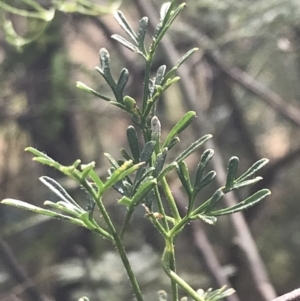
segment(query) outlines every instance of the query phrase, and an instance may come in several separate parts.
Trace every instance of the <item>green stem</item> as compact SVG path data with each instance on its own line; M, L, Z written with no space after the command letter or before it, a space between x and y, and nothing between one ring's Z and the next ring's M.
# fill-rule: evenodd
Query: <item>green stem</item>
M143 116L146 117L148 116L144 116L144 112L146 108L148 102L149 90L149 85L151 69L152 60L152 56L149 54L146 60L145 72L144 85L143 102L142 108Z
M175 250L173 242L174 242L172 237L170 240L169 238L169 244L171 249L169 253L169 264L170 270L176 273L176 265L175 254ZM178 301L179 300L178 291L178 286L176 282L172 277L171 279L172 296L172 300L174 301Z
M163 219L162 217L164 229L167 231L169 231L169 226L166 217L166 215L161 198L159 191L159 189L157 185L156 185L154 189L155 196L157 201L157 205L158 207L159 213L163 215Z
M115 228L105 208L101 199L96 199L96 202L99 209L114 239L114 243L118 251L130 281L136 297L137 301L143 301L143 297L138 283L136 278L133 272L125 250L122 243L120 238L117 233Z
M189 222L190 218L189 216L185 216L185 217L181 219L179 223L176 223L174 227L171 229L170 233L170 237L173 237L177 235L188 222Z
M143 298L142 293L134 273L133 272L129 261L125 250L115 228L105 207L101 199L101 197L97 197L97 193L86 182L82 182L84 183L81 183L84 187L94 199L100 211L113 239L113 242L117 249L124 266L133 289L136 297L137 301L144 301Z
M205 301L195 290L180 277L176 274L176 272L172 270L169 264L170 262L170 256L172 253L167 244L163 254L161 262L164 270L167 275L177 284L189 295L195 300L198 301Z
M168 184L165 177L163 177L161 181L161 184L165 194L170 208L173 216L175 220L175 224L179 223L181 220L181 218L172 193Z

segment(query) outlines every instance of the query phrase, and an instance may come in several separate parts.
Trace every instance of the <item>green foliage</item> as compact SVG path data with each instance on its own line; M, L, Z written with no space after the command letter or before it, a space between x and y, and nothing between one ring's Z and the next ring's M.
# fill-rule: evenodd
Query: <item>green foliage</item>
M54 0L49 7L45 8L37 0L22 0L15 4L15 1L7 0L2 0L0 3L0 27L5 32L6 40L13 45L20 49L27 44L38 38L44 31L55 16L56 12L58 11L66 13L81 13L81 14L98 16L104 14L110 13L116 9L117 9L121 2L120 0L109 0L106 6L97 4L90 0L77 0L73 1L67 0ZM29 31L24 38L15 31L12 21L8 18L8 14L10 14L26 18L28 22Z
M109 154L105 154L111 165L106 180L102 180L95 171L95 163L83 164L78 159L70 166L62 165L38 150L30 147L25 149L35 155L33 160L52 167L73 180L85 190L88 196L86 210L70 196L59 183L48 177L40 177L41 182L49 188L61 201L55 202L47 201L43 204L51 209L44 209L18 200L6 199L1 202L37 213L65 220L93 231L111 242L118 250L138 301L142 301L143 297L136 278L132 270L122 243L122 239L136 207L142 204L145 208L147 217L164 239L165 247L162 257L162 265L165 272L170 277L172 290L172 300L178 301L178 285L193 299L199 301L214 301L233 293L233 289L225 289L202 291L195 291L176 273L174 249L174 240L188 223L194 220L200 220L210 224L216 224L218 216L235 213L249 208L270 194L270 190L262 189L238 204L228 208L218 209L222 197L227 193L258 182L262 177L253 177L269 160L263 159L255 163L241 176L237 177L239 161L237 157L232 157L228 164L226 183L215 191L209 199L200 201L197 197L200 191L212 182L216 175L215 171L205 172L214 154L213 150L205 150L200 159L195 175L191 175L185 160L213 137L208 134L200 138L185 149L173 161L168 162L168 154L174 145L179 142L178 135L188 127L196 116L195 112L187 112L170 131L165 138L161 137L161 124L156 115L156 104L163 92L180 79L173 75L180 66L196 49L190 50L178 61L177 65L167 71L164 65L158 68L155 78L151 78L151 66L159 43L177 16L186 4L177 5L176 0L163 5L160 12L160 20L149 46L145 42L148 20L146 16L140 20L138 32L134 31L122 13L118 11L115 15L117 21L129 37L130 41L118 35L112 37L121 44L142 57L145 62L144 93L142 101L123 94L129 77L129 70L121 69L118 79L114 79L110 70L110 56L108 51L102 47L99 54L101 66L95 68L110 87L114 96L113 100L78 81L77 87L120 108L129 114L134 124L128 127L126 134L130 151L121 150L122 159L118 160ZM126 207L126 212L121 229L117 229L107 211L105 204L106 193L113 188L120 194L118 203ZM187 211L181 216L166 178L174 168L187 196ZM94 217L100 213L106 226L100 226ZM166 300L166 295L161 293L158 300ZM166 205L162 200L163 196L166 200ZM138 137L142 134L143 142ZM84 296L81 300L87 300ZM159 189L160 185L163 193Z

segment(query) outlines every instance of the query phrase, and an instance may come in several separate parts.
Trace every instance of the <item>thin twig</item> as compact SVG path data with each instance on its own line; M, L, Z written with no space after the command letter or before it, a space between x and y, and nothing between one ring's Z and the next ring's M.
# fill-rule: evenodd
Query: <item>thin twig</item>
M27 274L24 269L20 266L15 257L11 249L7 243L1 238L0 239L0 257L2 260L3 264L5 264L10 273L17 283L27 286L25 291L28 295L32 301L45 301L45 299L42 295L38 290L32 280Z
M297 290L294 290L277 298L271 301L300 301L300 289L295 289Z

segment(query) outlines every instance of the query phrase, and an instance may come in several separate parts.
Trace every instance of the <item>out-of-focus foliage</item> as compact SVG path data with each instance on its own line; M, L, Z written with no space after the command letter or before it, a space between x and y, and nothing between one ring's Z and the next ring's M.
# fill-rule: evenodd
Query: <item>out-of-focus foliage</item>
M56 13L60 12L65 13L79 13L84 15L101 16L101 15L111 13L117 9L121 3L121 0L108 0L106 4L99 3L89 0L51 0L47 1L29 0L17 0L19 1L2 0L0 3L0 26L4 31L7 41L19 49L38 38L44 31L49 24L53 19ZM12 21L17 17L22 17L26 19L26 23L23 26L23 32L25 27L27 28L26 33L22 35L17 32Z

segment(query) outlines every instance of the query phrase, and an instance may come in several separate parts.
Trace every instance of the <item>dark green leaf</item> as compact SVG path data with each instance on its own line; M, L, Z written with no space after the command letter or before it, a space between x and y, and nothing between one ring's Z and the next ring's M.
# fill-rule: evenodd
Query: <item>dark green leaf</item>
M181 57L175 66L166 74L164 79L162 83L162 85L164 85L168 79L172 77L181 65L195 52L199 50L199 48L194 48L190 50L182 57Z
M116 160L109 154L108 153L104 153L104 157L105 155L109 161L115 169L119 168L120 166Z
M166 146L168 149L169 150L173 147L179 142L180 142L180 141L179 137L174 137L169 144L169 145Z
M192 153L196 150L209 139L212 138L212 135L209 134L202 137L193 143L184 151L174 160L177 162L179 162L183 160L189 156Z
M139 22L139 28L138 35L137 39L139 48L141 51L144 49L144 44L145 36L147 31L148 23L148 19L147 17L143 17Z
M215 171L211 171L209 172L208 172L206 176L198 183L197 184L194 188L194 192L197 193L206 186L215 178L216 174L216 172Z
M155 166L155 170L153 174L154 177L157 177L159 175L163 168L166 158L168 149L166 148L164 148L161 153L158 154L156 160Z
M153 152L155 147L155 141L148 141L141 152L140 157L140 161L145 163L146 166L147 164L151 158ZM135 183L140 182L141 179L146 171L146 170L145 166L143 166L137 171L135 179Z
M151 190L152 190L157 183L156 179L150 179L141 184L137 191L134 195L132 199L132 203L131 206L137 206L140 202L144 201L143 200L150 191Z
M238 178L237 177L236 182L240 182L244 181L248 179L255 174L255 173L269 162L269 160L264 158L265 159L262 159L253 164L245 173Z
M151 120L151 140L155 142L155 151L157 154L160 150L160 146L161 128L161 124L157 116L153 116Z
M251 196L245 200L231 207L215 211L211 212L210 214L214 216L216 216L230 214L241 211L247 209L251 207L260 201L268 195L272 194L271 193L268 189L262 189Z
M140 152L138 136L136 129L132 126L129 126L127 129L127 137L130 149L135 163L138 163L140 159Z
M239 189L240 188L245 186L252 185L258 182L264 178L261 177L256 177L256 178L248 180L241 182L237 182L239 183L234 184L231 190Z
M182 4L178 6L175 10L170 13L169 14L169 10L167 10L162 26L159 29L154 37L155 38L155 45L158 45L173 22L186 5L186 3L182 3Z
M114 15L115 18L120 25L123 29L132 39L134 41L137 43L137 35L132 28L124 15L121 11L116 11Z
M213 209L218 203L224 195L223 189L221 188L219 189L218 189L208 201L208 203L206 207L204 212L206 213L210 213Z
M134 184L134 190L138 187L139 187L141 183L147 180L147 176L148 178L154 179L153 178L153 176L152 176L148 177L149 175L153 174L152 173L155 169L154 167L150 167L148 168L144 168L143 172L139 178L138 179L138 175L136 178ZM141 170L143 168L142 166Z
M202 155L199 163L197 167L196 175L194 185L194 189L198 191L203 187L203 183L201 184L203 173L206 167L212 158L214 154L214 151L210 149L207 149Z
M190 178L188 168L185 162L183 161L182 161L178 163L177 172L180 180L185 190L189 197L192 195L192 190L193 192L192 186L190 180Z
M134 162L134 160L127 152L123 147L120 151L125 160L129 161L127 160L133 160Z
M239 161L238 157L233 156L235 157L230 158L227 170L227 176L225 188L225 191L230 191L234 183L238 167L239 163Z
M115 34L111 36L111 38L117 41L125 47L132 51L137 53L141 53L141 54L143 53L139 50L140 49L128 41L124 38L116 34Z
M129 73L127 69L123 68L121 71L117 84L116 89L118 93L119 94L117 99L123 100L123 95L124 89L128 81L129 77Z
M163 65L159 67L156 74L155 81L155 86L160 85L161 85L161 83L163 80L166 69L166 65Z
M108 51L104 48L102 48L99 53L100 62L101 64L101 68L97 67L96 68L97 71L102 75L109 85L114 92L115 92L116 84L113 78L112 77L110 70L110 56Z
M151 141L147 142L142 151L140 157L140 161L143 162L148 163L148 162L150 159L155 147L156 142L154 141Z

